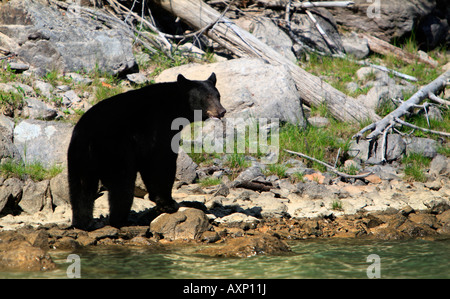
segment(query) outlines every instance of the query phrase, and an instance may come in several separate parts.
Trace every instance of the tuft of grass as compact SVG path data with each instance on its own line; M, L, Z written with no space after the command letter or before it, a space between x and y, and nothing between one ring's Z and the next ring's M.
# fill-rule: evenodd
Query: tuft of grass
M45 167L42 163L37 161L30 163L17 162L13 160L6 160L4 163L0 164L0 172L2 176L8 178L15 177L24 180L30 178L35 181L41 181L46 179L50 179L62 172L63 168L62 166L54 165L49 167Z
M304 174L300 172L295 172L297 173L293 173L290 177L290 181L293 183L305 182L303 181L305 181Z
M0 113L7 115L12 115L16 109L20 109L24 104L23 96L19 93L11 92L0 91Z
M202 187L206 187L218 185L222 183L222 180L218 178L210 177L208 177L201 180L200 179L200 184Z
M277 164L271 164L267 165L265 172L265 174L266 176L271 175L277 175L279 179L286 177L286 172L288 168L286 165L275 163Z
M338 211L342 211L343 210L342 203L340 200L334 200L332 203L331 209L334 210Z
M424 172L425 168L429 167L432 159L426 157L421 154L417 153L410 153L402 159L402 163L405 165L404 172L405 174L404 179L409 181L413 181L426 182L427 178Z

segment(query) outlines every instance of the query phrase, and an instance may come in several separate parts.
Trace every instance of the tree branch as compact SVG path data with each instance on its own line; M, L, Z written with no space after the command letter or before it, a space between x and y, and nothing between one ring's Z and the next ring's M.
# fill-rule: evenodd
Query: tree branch
M350 175L339 171L334 167L326 163L309 156L306 155L302 153L296 152L290 150L284 149L286 152L297 155L304 158L311 160L320 164L326 167L333 172L338 175L345 178L352 178L359 179L364 178L373 173L371 172L359 175Z

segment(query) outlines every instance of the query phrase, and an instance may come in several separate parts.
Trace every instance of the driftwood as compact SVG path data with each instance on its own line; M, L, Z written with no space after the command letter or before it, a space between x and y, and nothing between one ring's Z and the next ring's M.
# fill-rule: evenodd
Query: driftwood
M368 172L363 174L357 175L351 175L338 171L335 167L324 162L309 156L302 153L297 152L285 149L283 150L286 151L286 152L297 155L304 158L311 160L320 164L326 167L331 171L339 176L346 178L362 179L372 174L372 172Z
M239 57L257 57L271 64L285 66L290 73L294 80L301 97L306 104L318 106L325 103L331 114L338 120L350 122L360 122L367 119L374 121L378 120L379 118L372 109L369 109L354 99L337 90L330 85L319 78L307 72L249 33L241 28L225 17L221 17L220 13L200 0L153 0L163 8L181 19L196 30L210 26L210 30L205 30L203 33L229 50Z
M234 188L243 188L261 192L264 191L270 191L271 187L266 185L265 184L251 181L240 181L235 184L231 186Z
M394 46L387 42L373 36L366 34L360 33L359 37L367 39L370 50L377 53L384 55L388 55L389 54L393 55L397 58L407 63L413 63L417 61L428 64L433 67L435 67L439 64L431 58L423 58L419 56L405 51L400 48Z
M372 140L377 138L384 132L398 122L399 119L426 98L429 97L429 94L437 94L444 88L447 81L450 77L450 69L433 81L419 90L412 96L408 100L403 102L398 108L390 113L382 119L367 126L361 130L353 136L357 141L362 138L364 133L368 131L373 131L369 134L364 138L366 139Z
M318 7L347 7L354 4L354 2L352 1L332 1L314 2L310 2L304 1L306 2L300 2L292 3L291 6L293 7L302 9ZM256 0L257 4L266 8L274 8L272 9L280 8L284 8L287 4L288 1L264 0Z

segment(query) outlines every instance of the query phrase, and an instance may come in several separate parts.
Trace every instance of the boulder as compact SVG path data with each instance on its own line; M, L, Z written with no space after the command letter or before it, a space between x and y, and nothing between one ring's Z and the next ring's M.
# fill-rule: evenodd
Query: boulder
M134 68L136 64L132 51L133 34L130 30L123 28L110 28L97 19L88 17L80 13L76 6L66 11L59 10L57 6L45 1L12 0L2 5L0 15L0 33L8 38L6 45L10 51L17 53L19 58L28 64L36 67L63 72L78 71L91 71L97 69L114 74L125 72Z
M12 159L16 161L20 161L21 159L21 155L18 150L14 144L12 140L12 136L11 132L8 128L4 127L3 127L0 122L0 162L7 160Z
M65 165L67 160L67 151L73 128L71 124L59 122L51 121L48 122L39 120L26 119L18 123L14 130L14 144L17 148L24 161L30 162L38 161L47 167L57 164L61 165Z
M176 173L176 179L179 179L178 180L189 184L194 182L197 176L197 175L196 171L198 166L184 151L180 146L176 164L177 164Z
M407 137L405 138L406 146L406 154L413 153L421 154L425 157L430 158L434 158L437 154L437 149L439 145L437 141L432 139L427 138L415 137Z
M70 197L69 190L68 177L67 168L64 168L64 170L50 180L50 187L52 200L52 204L56 206L66 205L70 204Z
M369 50L368 43L367 39L360 38L356 33L352 32L349 34L344 34L342 37L342 44L344 48L346 53L353 56L357 59L362 59L369 55Z
M253 19L248 28L249 32L263 42L268 45L291 61L296 62L297 60L296 56L292 51L293 44L291 38L283 31L269 19L262 18L260 19ZM244 26L240 28L247 29Z
M51 107L51 106L44 102L39 100L36 98L26 98L25 101L28 104L24 107L23 116L32 118L33 119L38 119L49 120L54 119L57 115L57 111Z
M377 37L386 41L391 41L396 38L397 39L407 36L418 25L420 20L426 16L431 14L436 6L436 1L430 0L413 0L407 1L403 0L381 1L375 1L359 0L354 0L355 3L351 9L335 8L329 8L328 10L334 17L337 23L343 25L352 30L362 32L367 32Z
M38 247L33 246L27 241L19 236L13 238L8 242L0 242L0 269L8 271L44 271L56 269L56 265L48 253L44 250ZM0 239L4 240L3 235L10 232L1 232Z
M302 123L303 121L300 111L300 104L298 92L292 78L283 66L277 66L266 64L263 60L243 58L244 59L236 59L224 62L202 65L198 64L189 64L169 69L162 72L154 81L159 82L176 81L177 75L182 74L192 80L204 80L206 75L215 72L217 78L217 82L216 86L221 95L221 102L227 111L225 118L240 118L244 119L251 118L277 118L281 121L290 122L294 124Z
M192 208L180 208L178 212L171 214L164 213L159 216L150 223L150 232L153 234L168 240L197 240L201 238L203 232L208 231L211 226L208 218L205 213L200 210Z
M25 212L29 214L33 214L40 211L47 205L52 204L47 200L49 197L49 181L47 180L42 181L36 183L30 180L28 180L25 185L23 189L23 194L21 199L19 203L20 208Z

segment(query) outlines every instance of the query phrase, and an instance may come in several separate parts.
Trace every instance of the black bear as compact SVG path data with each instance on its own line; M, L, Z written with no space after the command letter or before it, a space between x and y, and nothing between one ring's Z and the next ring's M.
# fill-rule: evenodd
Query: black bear
M111 226L120 227L126 223L133 201L136 176L138 171L148 191L150 199L156 203L156 210L160 213L164 212L171 213L178 211L178 205L172 198L171 191L175 177L178 149L172 147L172 138L180 132L170 128L174 119L183 118L190 122L194 122L194 111L201 110L202 119L223 117L226 111L220 102L220 95L215 86L217 77L213 74L205 81L192 81L179 74L176 82L158 83L111 97L100 102L88 110L80 119L74 128L68 151L68 176L70 196L73 213L72 226L82 229L89 229L93 219L93 208L100 180L109 193L110 221Z

